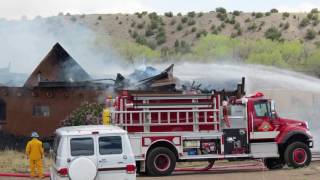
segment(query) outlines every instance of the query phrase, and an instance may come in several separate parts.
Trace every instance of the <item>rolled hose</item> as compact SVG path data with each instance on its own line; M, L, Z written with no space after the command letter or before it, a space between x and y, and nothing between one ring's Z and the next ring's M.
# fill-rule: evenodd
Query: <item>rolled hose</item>
M0 173L0 177L21 177L28 178L31 176L29 174L17 173ZM49 173L45 173L44 176L45 177L50 177Z

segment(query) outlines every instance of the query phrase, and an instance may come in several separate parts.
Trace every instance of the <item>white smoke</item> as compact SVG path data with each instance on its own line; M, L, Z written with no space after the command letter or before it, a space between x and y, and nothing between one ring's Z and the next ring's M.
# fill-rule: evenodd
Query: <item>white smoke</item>
M0 46L0 67L6 67L8 63L11 63L11 72L30 74L49 51L55 43L59 42L80 65L90 74L96 74L98 68L100 72L108 71L110 64L116 62L120 64L122 59L110 48L109 43L108 36L98 37L96 33L81 23L81 19L80 16L58 16L48 18L32 20L11 21L1 20L0 23L0 37L1 41ZM99 42L104 46L99 46ZM74 18L72 22L71 18Z

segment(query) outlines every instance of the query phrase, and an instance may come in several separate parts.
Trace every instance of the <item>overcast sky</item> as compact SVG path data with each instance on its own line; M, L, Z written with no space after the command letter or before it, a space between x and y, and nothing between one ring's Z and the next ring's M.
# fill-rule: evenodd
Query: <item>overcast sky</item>
M204 12L213 10L217 7L224 7L231 11L232 10L239 10L248 12L257 11L268 11L273 8L277 8L281 11L298 12L303 12L308 11L312 8L320 7L320 0L0 0L0 18L13 19L19 19L23 16L27 16L30 19L38 15L45 17L48 16L56 15L60 12L69 12L73 14L80 14L87 13L85 14L100 13L133 13L139 11L154 11L160 13L168 11L172 11L176 13L180 12L184 13L190 11L202 11Z

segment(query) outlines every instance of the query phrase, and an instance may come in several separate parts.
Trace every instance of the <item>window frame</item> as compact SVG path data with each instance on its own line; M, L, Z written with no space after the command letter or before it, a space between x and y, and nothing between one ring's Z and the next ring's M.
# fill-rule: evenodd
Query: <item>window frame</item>
M4 123L7 122L7 104L5 100L1 98L0 99L0 107L3 106L3 118L4 119L0 118L0 123Z
M114 155L120 155L124 153L123 144L123 139L121 135L112 135L108 136L102 136L98 137L98 148L97 146L99 154L99 155L103 156ZM106 154L108 153L101 153L100 139L103 138L107 138L110 137L119 137L121 142L121 153L112 153Z
M32 107L32 116L35 117L40 117L45 118L50 117L51 113L50 112L51 110L50 105L40 104L34 104ZM47 110L48 115L44 115L46 111L43 111L42 107L43 109L43 107L48 108Z
M95 139L94 137L86 136L84 137L71 137L69 141L70 149L70 153L71 157L75 157L86 156L95 156L96 152L95 154ZM92 141L93 150L91 151L94 153L87 155L73 155L72 152L72 145L71 143L73 139L91 139Z
M271 108L270 103L269 101L257 101L253 103L254 111L255 113L255 117L262 118L267 118L265 117L271 118L270 116L271 112ZM266 104L266 111L267 115L263 115L263 116L258 115L256 109L256 105L257 105L259 104Z

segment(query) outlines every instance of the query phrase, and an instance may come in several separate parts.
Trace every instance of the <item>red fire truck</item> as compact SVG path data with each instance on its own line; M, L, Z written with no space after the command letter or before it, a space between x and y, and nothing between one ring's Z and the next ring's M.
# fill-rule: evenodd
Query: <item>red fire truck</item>
M112 123L119 126L128 131L137 164L138 172L154 176L170 175L174 170L177 162L194 161L207 161L213 164L215 160L226 159L263 159L266 167L270 169L280 169L286 164L291 167L296 168L308 166L311 160L311 153L309 148L313 148L313 141L307 122L282 118L276 113L274 101L263 96L262 92L240 98L221 99L220 94L186 93L178 93L160 94L123 91L113 100Z

